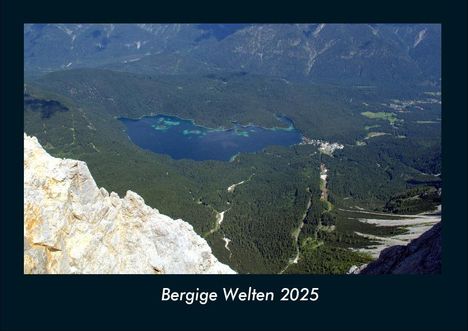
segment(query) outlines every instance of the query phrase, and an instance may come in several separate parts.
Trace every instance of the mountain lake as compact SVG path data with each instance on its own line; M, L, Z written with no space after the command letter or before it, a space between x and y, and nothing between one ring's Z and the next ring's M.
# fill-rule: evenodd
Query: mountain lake
M259 151L268 146L275 145L289 146L299 143L303 136L294 126L291 120L283 116L277 116L278 120L289 125L285 127L265 128L251 124L244 126L234 123L231 128L209 128L197 125L194 121L166 115L158 115L156 116L148 116L137 119L122 118L118 119L126 126L126 132L133 143L144 149L161 154L166 154L175 159L190 159L199 161L208 160L219 160L228 161L233 159L238 153Z

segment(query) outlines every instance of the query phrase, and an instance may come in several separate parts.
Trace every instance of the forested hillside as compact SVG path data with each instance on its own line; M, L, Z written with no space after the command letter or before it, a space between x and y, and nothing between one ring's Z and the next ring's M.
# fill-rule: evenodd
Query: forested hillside
M440 26L433 24L233 24L31 24L25 26L25 66L28 73L40 73L82 67L106 67L114 70L156 74L198 74L245 71L264 75L281 77L291 80L303 80L344 85L391 85L438 84L440 76Z

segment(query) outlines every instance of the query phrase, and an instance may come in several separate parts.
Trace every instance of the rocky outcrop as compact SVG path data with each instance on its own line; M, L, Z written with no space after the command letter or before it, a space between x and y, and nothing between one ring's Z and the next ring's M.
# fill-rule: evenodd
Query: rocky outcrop
M63 274L77 273L92 274L160 274L235 273L232 269L218 261L205 240L195 233L191 225L179 219L175 220L146 205L141 197L132 191L128 191L122 200L115 192L109 193L103 188L98 188L85 163L80 161L52 157L42 148L35 137L24 135L24 273L31 274L40 273Z
M439 222L423 234L418 238L411 241L408 245L404 246L399 245L390 247L382 251L378 259L368 264L365 268L360 271L361 274L434 274L441 273L442 247L442 241L441 237L442 227L442 223Z

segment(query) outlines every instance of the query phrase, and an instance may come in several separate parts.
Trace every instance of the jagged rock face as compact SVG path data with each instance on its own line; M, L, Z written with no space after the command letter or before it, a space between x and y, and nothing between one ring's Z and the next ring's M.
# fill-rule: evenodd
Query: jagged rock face
M363 274L432 274L441 273L442 240L441 238L442 226L440 221L418 238L412 241L406 246L399 245L390 247L382 251L378 259L367 265L360 273Z
M115 192L109 193L103 188L99 189L84 162L74 160L54 158L43 149L35 137L28 137L25 133L24 140L24 274L39 273L63 274L76 273L99 274L158 274L235 273L232 269L218 261L213 255L206 241L194 232L192 226L181 220L175 220L146 205L141 197L132 191L128 191L122 200Z

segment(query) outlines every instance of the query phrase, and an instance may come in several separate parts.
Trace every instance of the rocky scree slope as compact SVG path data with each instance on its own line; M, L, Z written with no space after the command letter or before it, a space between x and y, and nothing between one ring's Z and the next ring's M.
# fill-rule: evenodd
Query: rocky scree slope
M213 254L206 241L195 233L191 225L179 219L175 220L146 205L141 197L132 191L128 191L122 200L115 192L109 193L103 188L98 188L85 163L81 161L55 158L51 156L44 150L35 137L30 137L24 134L24 274L68 274L72 273L95 274L161 274L236 273L229 267L219 262Z

